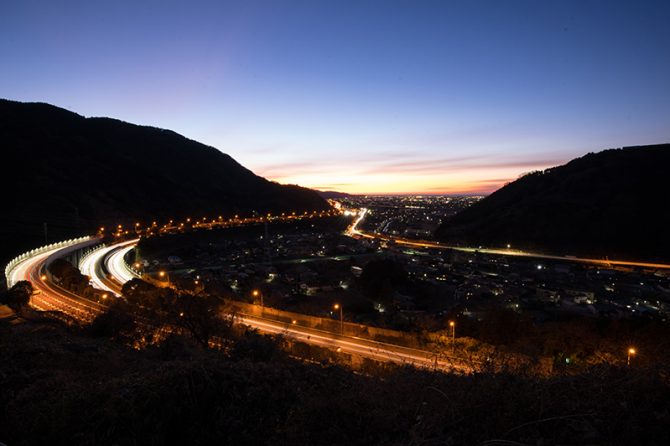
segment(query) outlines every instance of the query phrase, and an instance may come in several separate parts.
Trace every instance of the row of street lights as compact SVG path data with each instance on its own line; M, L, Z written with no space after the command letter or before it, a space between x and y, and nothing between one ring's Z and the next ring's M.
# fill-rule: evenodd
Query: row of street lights
M336 303L332 306L334 310L339 310L340 322L340 330L341 334L344 334L343 305ZM264 307L264 300L263 293L257 289L252 290L252 296L255 298L260 298L260 303L261 307ZM451 333L452 343L452 347L455 347L455 330L456 324L453 320L448 323ZM631 357L635 356L637 349L630 347L627 352L627 366L630 366L631 361ZM160 270L159 275L161 278L166 276L169 284L169 277L166 272ZM292 322L294 325L298 322L294 320Z
M342 335L344 332L343 309L343 306L338 303L333 305L333 310L339 310L340 320L340 329ZM264 307L264 299L262 291L258 290L259 289L255 289L251 291L254 298L260 298L260 303L261 307ZM294 320L292 322L294 325L298 322Z
M207 226L241 223L270 221L276 219L298 219L330 216L334 216L341 212L334 210L325 210L317 211L315 210L311 212L305 210L302 214L296 210L289 213L285 212L275 215L268 213L267 216L260 215L240 218L240 216L235 214L233 218L226 219L221 215L212 218L204 217L193 222L190 217L183 222L176 222L172 218L165 224L159 226L157 221L153 221L150 225L145 227L139 222L135 222L134 227L130 226L128 229L124 229L124 225L120 224L110 230L111 235L118 237L122 235L127 235L134 231L136 235L153 235L153 231L160 233L172 228L184 229L187 225L194 229ZM98 234L105 236L106 227L102 226L98 228Z

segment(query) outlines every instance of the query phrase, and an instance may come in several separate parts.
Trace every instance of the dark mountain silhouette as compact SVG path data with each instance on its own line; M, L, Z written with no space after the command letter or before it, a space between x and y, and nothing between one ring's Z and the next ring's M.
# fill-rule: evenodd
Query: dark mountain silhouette
M319 191L321 190L317 191L320 196L325 199L333 199L351 197L352 195L347 193L335 191Z
M51 105L0 100L0 140L2 144L3 173L0 177L0 184L5 195L1 217L3 251L30 247L44 240L43 222L47 223L50 242L65 236L84 233L100 225L194 216L199 217L238 214L328 209L328 204L314 191L296 186L279 185L256 175L219 150L188 139L172 131L131 124L108 118L87 118Z
M505 186L479 202L443 222L436 232L436 238L450 242L471 245L504 246L508 243L517 248L527 248L566 255L579 254L639 259L670 259L670 204L668 189L668 173L670 169L670 144L610 149L585 155L562 166L528 174Z

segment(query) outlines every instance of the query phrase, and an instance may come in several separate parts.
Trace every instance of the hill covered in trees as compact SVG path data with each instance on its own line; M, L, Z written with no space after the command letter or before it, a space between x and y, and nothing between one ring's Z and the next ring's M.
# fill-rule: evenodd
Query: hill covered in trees
M436 232L436 238L452 243L501 247L511 244L515 248L525 248L566 255L588 255L618 258L670 260L670 240L667 236L667 229L670 225L667 173L670 165L670 143L608 150L583 156L564 165L528 174L505 186L479 202L443 222Z
M670 439L669 393L666 364L592 367L580 372L559 373L549 377L509 373L447 374L425 370L370 364L363 373L354 373L330 360L303 362L290 358L282 347L286 340L244 331L230 338L225 351L205 349L186 336L176 335L142 349L131 348L120 338L110 338L95 330L66 329L52 321L10 323L0 318L0 387L0 442L13 445L54 444L221 444L250 445L551 445L555 444L666 445Z
M102 224L125 223L190 216L205 216L312 210L328 209L328 204L314 191L296 186L280 185L256 175L219 150L186 138L172 131L131 124L108 118L87 118L51 105L0 100L0 135L4 168L0 181L5 197L0 225L3 229L1 243L10 254L44 241L43 223L47 223L49 241L86 232Z

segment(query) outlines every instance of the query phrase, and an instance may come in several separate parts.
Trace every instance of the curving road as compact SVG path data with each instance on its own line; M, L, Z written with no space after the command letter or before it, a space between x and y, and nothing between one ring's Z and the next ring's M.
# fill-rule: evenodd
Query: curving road
M278 334L300 341L380 361L388 361L449 371L473 372L471 365L453 357L437 356L432 352L324 331L250 315L238 314L235 321L267 333ZM31 298L31 305L40 310L53 310L60 311L83 322L88 322L105 310L105 306L76 295L48 281L44 275L45 264L48 258L65 248L55 248L19 262L11 271L11 281L29 280L36 291ZM554 256L508 249L483 249L444 245L437 242L404 239L363 232L358 227L365 217L367 210L362 208L346 233L353 237L392 241L400 245L420 248L451 249L460 251L587 263L607 266L616 265L658 269L670 269L670 265L666 264ZM93 287L120 295L123 284L137 275L127 267L123 259L125 254L136 246L138 240L130 240L99 249L86 256L81 263L81 271L91 278Z
M636 267L648 269L670 269L670 264L621 260L583 258L571 256L563 256L549 255L513 249L497 249L466 247L448 245L437 242L421 240L408 239L400 237L394 237L361 231L358 227L363 220L368 210L363 208L358 211L358 216L346 231L346 234L352 237L359 238L375 239L385 241L390 241L403 246L421 248L446 249L472 253L479 253L493 255L497 255L532 258L591 264L607 267L615 266Z
M241 314L237 316L237 321L267 333L281 334L291 338L312 344L337 349L342 352L355 354L379 360L406 363L426 367L433 367L445 370L468 372L472 371L471 367L458 362L458 358L437 358L434 353L355 337L343 336L337 333L322 331L270 319ZM664 264L554 256L508 249L484 249L444 245L437 242L404 239L399 237L390 237L364 232L357 228L366 216L367 209L360 209L355 220L345 232L349 236L392 241L403 246L440 249L452 249L465 252L524 257L596 264L605 266L616 265L634 266L648 268L670 268L670 265ZM135 240L107 248L103 257L97 257L96 263L105 263L111 277L105 278L100 267L92 269L95 281L105 283L114 292L120 294L121 285L136 276L128 268L123 259L126 252L135 246Z
M469 373L473 369L457 358L444 356L437 357L433 352L417 349L351 336L344 336L337 333L302 326L266 318L237 313L234 318L236 322L266 333L282 335L292 339L314 345L335 349L340 352L358 355L380 361L407 364L421 367L434 368L446 371ZM112 292L120 295L122 284L134 277L129 271L123 257L127 251L135 246L136 240L122 244L114 245L104 249L104 254L94 256L95 261L99 264L105 263L110 274L110 278L103 277L101 267L89 266L87 270L96 276L92 283L102 283Z
M35 291L29 303L38 310L47 311L60 311L82 322L89 322L97 315L105 310L104 306L74 294L47 280L44 275L44 269L47 258L64 248L57 248L25 260L18 264L12 272L12 281L26 280L31 282Z
M110 252L117 248L113 246L111 247L107 247L101 248L85 256L80 263L79 268L82 273L90 278L91 283L95 288L118 295L113 287L114 284L110 284L103 274L96 271L104 261L104 260L109 253Z

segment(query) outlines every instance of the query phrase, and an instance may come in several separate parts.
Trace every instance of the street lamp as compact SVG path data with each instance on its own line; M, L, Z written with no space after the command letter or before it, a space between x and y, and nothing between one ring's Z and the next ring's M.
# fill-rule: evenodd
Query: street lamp
M261 293L258 289L254 289L256 290L253 290L252 294L254 297L258 297L260 296L261 307L264 307L264 303L263 296L262 291Z
M40 278L42 281L46 281L47 280L47 276L45 275L41 275Z
M449 327L451 328L452 336L452 347L455 343L455 322L453 321L449 321Z
M141 275L142 274L140 270L142 268L142 264L139 262L135 262L133 266L136 272Z
M340 324L341 332L343 335L344 330L343 321L343 309L342 305L338 304L336 304L332 307L336 310L340 309L339 310L340 314Z
M633 348L629 348L627 354L628 352L627 359L627 366L630 366L631 358L633 356L636 354L636 350Z
M168 273L164 271L160 271L159 273L159 277L162 278L166 278L168 284L170 284L170 280L169 275Z

